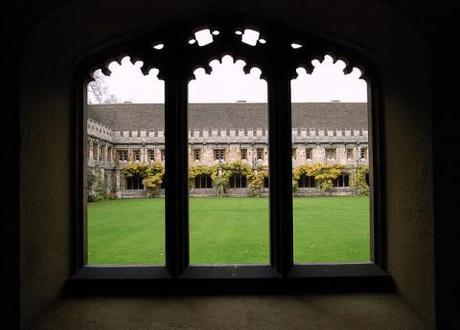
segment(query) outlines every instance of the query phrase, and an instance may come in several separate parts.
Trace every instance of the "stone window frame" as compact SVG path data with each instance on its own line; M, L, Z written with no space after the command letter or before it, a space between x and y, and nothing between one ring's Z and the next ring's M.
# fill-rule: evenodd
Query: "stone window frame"
M155 156L155 150L153 149L148 149L147 151L147 155L148 159L150 162L154 162L156 157Z
M334 180L333 181L333 187L336 188L350 188L350 174L348 173L342 173Z
M259 161L263 161L265 157L265 148L263 147L260 147L256 148L256 159Z
M323 150L325 150L325 159L329 161L332 160L337 160L337 148L335 147L327 147Z
M234 174L230 176L229 181L229 188L234 189L243 189L247 188L247 177L246 175L238 174Z
M308 160L313 160L313 149L312 147L308 147L306 148L305 149L305 159Z
M247 160L248 158L248 149L246 148L241 148L240 150L241 158L240 156L241 160Z
M225 148L213 148L213 151L214 161L225 161Z
M331 285L335 288L363 287L367 284L374 288L392 287L390 278L386 272L386 253L384 201L383 121L380 109L382 89L379 62L372 57L372 52L355 45L345 44L326 36L292 29L280 23L247 16L243 14L214 13L183 22L176 22L173 30L170 26L162 30L129 35L107 43L105 47L90 51L78 61L76 94L82 97L77 99L76 114L77 132L85 132L84 97L91 70L102 68L104 73L110 73L107 65L128 55L135 60L143 59L144 65L141 69L146 75L152 67L160 70L159 78L165 80L165 146L167 153L165 164L166 232L166 265L162 267L86 267L86 219L83 187L77 188L75 232L75 270L71 283L85 287L102 287L94 282L96 278L105 285L114 286L99 280L114 279L123 281L132 279L142 293L145 289L145 282L136 280L148 277L151 287L167 293L180 283L182 290L188 290L183 286L189 283L196 289L201 286L207 293L213 284L217 290L232 287L247 293L242 283L249 283L252 291L266 291L267 287L285 290L289 287L298 291L300 285L311 288L314 282L324 289ZM227 54L246 61L245 71L255 66L260 68L267 83L269 116L268 132L270 153L268 158L270 173L277 173L270 180L270 266L225 266L197 267L189 265L188 216L188 179L187 88L196 67L203 67L209 72L209 61ZM345 62L344 73L350 73L355 66L361 70L363 79L368 83L370 188L371 194L371 249L371 261L363 264L298 265L293 263L292 182L290 88L290 81L295 78L297 67L304 67L309 74L313 69L311 61L327 54ZM201 47L187 42L194 32L205 27L222 31L210 45ZM235 33L246 28L258 29L265 43L254 46L244 45ZM76 182L81 182L85 172L85 164L78 162L85 147L85 135L78 133L76 140ZM163 42L166 46L161 50L152 50L152 45ZM179 278L191 282L179 282ZM321 281L314 280L320 275ZM291 42L301 47L293 47Z
M314 176L311 176L303 175L299 178L298 183L298 187L301 188L316 188L316 181Z
M104 161L104 146L102 144L98 144L98 161L100 162Z
M129 149L123 149L119 148L121 149L116 149L117 155L117 161L120 162L127 162L129 161L128 150Z
M98 156L99 144L94 141L93 142L92 147L93 155L92 160L94 161L98 161Z
M193 160L196 161L201 161L201 149L199 148L195 148L192 150L193 156Z
M353 160L354 158L354 148L352 147L346 147L346 156L347 160Z
M134 176L130 177L127 177L125 178L126 182L126 190L144 190L144 187L142 182L143 178L139 176Z
M113 157L112 152L113 154L113 148L110 146L108 146L107 149L107 160L108 162L112 162L113 161Z
M213 188L212 181L212 179L210 175L202 174L198 175L194 178L194 188L197 189L208 189Z
M365 147L361 147L360 150L360 159L363 160L367 160L368 158L368 148L366 145Z
M132 158L134 162L141 162L141 150L139 149L133 149L132 152Z

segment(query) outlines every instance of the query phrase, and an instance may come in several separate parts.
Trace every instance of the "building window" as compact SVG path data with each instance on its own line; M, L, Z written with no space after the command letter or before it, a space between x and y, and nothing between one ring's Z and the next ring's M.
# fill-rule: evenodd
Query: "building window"
M248 149L245 148L241 149L241 160L247 160L247 150Z
M347 160L352 160L353 158L353 148L347 148L346 151L347 156Z
M294 161L296 158L296 154L297 150L296 148L292 148L291 152L291 156Z
M326 148L325 151L326 159L329 160L335 160L336 158L336 148Z
M312 160L312 153L313 155L312 151L312 148L306 148L306 160Z
M264 158L264 148L257 148L256 150L257 160L263 160Z
M316 187L315 179L314 176L312 176L302 175L299 180L298 183L299 188L312 188Z
M349 187L349 174L341 174L334 180L333 181L333 186L336 187Z
M360 158L366 160L367 160L367 147L362 147L360 150Z
M199 149L193 149L193 159L196 161L200 161L201 159L201 150Z
M118 156L118 161L123 162L129 161L128 160L128 151L126 150L117 150Z
M214 160L224 160L224 151L226 150L222 149L214 149Z
M126 188L129 190L143 190L144 188L143 184L142 182L143 178L139 176L133 176L131 177L127 177L126 180Z
M139 162L140 160L140 150L133 150L133 157L134 161Z
M108 157L108 162L112 162L112 148L110 147L108 147L107 152L107 157L108 155L107 159Z
M99 151L98 145L97 143L93 143L93 160L97 161L98 157L98 149Z
M166 160L165 159L165 150L163 149L162 148L160 152L161 160L162 161Z
M156 161L155 160L155 151L153 149L149 149L151 150L148 150L148 158L150 162Z
M195 178L195 188L212 188L212 180L210 175L197 175Z
M229 187L232 188L246 188L247 184L247 180L246 176L242 175L232 175L229 180Z

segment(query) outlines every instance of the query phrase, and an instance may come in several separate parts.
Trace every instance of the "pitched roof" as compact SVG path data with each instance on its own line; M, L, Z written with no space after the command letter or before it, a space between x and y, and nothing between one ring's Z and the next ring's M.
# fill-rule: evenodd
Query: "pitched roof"
M219 129L268 128L268 105L260 103L202 103L189 105L189 129L206 129L215 128ZM361 128L365 130L368 126L367 109L367 103L349 103L330 102L326 103L292 103L292 110L293 128L306 128L311 127L329 129ZM116 130L156 130L164 128L164 104L105 104L101 105L88 105L88 117Z

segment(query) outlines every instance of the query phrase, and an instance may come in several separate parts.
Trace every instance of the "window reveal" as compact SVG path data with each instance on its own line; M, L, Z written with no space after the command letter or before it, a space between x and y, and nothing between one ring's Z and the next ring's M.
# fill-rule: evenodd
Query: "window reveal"
M232 175L229 180L229 187L232 188L246 188L247 186L247 180L246 176L242 175Z
M118 159L120 162L124 162L128 161L128 151L126 150L119 150L117 151L118 155Z
M224 158L225 150L223 149L214 149L214 160L224 160Z
M241 160L247 160L247 150L246 148L242 148L241 151Z

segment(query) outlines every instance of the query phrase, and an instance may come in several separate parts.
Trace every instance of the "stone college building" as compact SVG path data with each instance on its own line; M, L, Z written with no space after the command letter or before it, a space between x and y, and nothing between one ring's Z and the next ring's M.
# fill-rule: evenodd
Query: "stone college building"
M121 198L145 197L147 194L140 177L127 177L122 173L127 164L160 162L164 164L165 155L164 144L164 106L160 104L125 104L88 105L87 136L88 140L87 153L88 172L93 174L104 182L104 189L114 197ZM368 120L366 103L352 103L329 102L325 103L292 103L292 169L303 165L314 164L340 164L343 168L341 175L335 179L329 195L351 195L355 193L351 185L350 175L360 166L368 166ZM238 102L237 103L201 104L189 104L189 167L197 165L212 165L240 160L255 169L261 165L268 165L268 115L267 104ZM190 195L215 195L211 176L196 177L190 188ZM226 194L243 196L249 194L248 185L245 175L230 178ZM318 195L322 193L313 177L301 177L298 182L297 195ZM264 183L264 192L268 193L268 177Z

